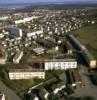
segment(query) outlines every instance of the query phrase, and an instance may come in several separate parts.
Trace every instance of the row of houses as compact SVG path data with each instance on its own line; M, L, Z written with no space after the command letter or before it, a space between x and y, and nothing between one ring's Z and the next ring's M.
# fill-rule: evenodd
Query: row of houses
M7 62L7 60L8 56L6 51L4 50L2 51L3 46L2 48L1 46L0 51L0 64L6 64ZM13 58L13 63L15 64L19 64L21 59L22 59L23 55L23 51L18 51Z
M41 38L43 39L37 39L36 42L40 45L46 48L50 49L56 47L56 44L52 41L51 40L46 38L45 39Z
M34 96L35 95L33 99L34 100L42 100L40 99L45 100L50 100L50 96L59 95L57 94L61 91L64 91L65 95L69 93L69 91L68 93L69 89L67 89L67 82L71 87L70 86L71 89L82 88L82 80L78 70L73 70L69 69L71 70L66 71L66 74L65 72L57 76L57 78L54 78L50 80L46 83L45 84L42 89L39 89L38 93L34 92L36 93L33 92ZM69 82L68 80L69 77ZM68 75L67 73L68 71ZM32 91L34 91L33 89ZM60 98L61 100L61 97Z
M30 16L32 17L28 17L21 19L13 21L16 23L14 24L19 24L28 22L34 20L32 19L36 19L40 17L41 16Z
M26 33L27 37L30 38L31 37L36 38L38 36L42 36L43 34L43 30L42 29L37 31L31 32Z
M39 91L39 98L47 100L51 94L51 93L55 95L60 91L63 89L67 88L66 87L65 83L61 81L61 82L56 83L52 84L51 85L50 90L51 88L51 92L46 89L45 87Z
M9 19L11 17L7 16L0 16L0 21L5 21Z
M56 95L61 91L66 88L66 83L63 81L58 81L58 79L54 77L55 78L53 78L46 83L45 84L42 89L40 89L36 92L35 93L33 89L32 91L33 95L33 98L30 99L37 100L49 100L49 99L51 95Z

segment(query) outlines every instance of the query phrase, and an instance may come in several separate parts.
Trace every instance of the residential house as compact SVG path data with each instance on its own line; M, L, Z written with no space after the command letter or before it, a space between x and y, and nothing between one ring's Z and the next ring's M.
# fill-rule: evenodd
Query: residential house
M60 82L53 84L51 87L52 92L55 94L56 94L63 89L67 87L66 86L64 82Z
M49 92L44 88L40 90L39 93L40 98L43 99L47 100L49 95Z

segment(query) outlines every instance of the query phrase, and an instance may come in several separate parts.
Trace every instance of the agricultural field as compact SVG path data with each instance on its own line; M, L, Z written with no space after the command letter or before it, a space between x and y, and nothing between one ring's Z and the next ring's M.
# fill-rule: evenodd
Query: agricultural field
M92 25L81 28L75 31L70 32L70 34L74 34L81 43L86 46L96 59L97 57L97 24L93 25Z

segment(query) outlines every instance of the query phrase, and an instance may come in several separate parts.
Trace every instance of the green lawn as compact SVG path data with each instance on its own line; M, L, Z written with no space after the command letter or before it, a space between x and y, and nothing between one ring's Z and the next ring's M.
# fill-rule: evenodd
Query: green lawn
M87 26L79 29L75 31L70 32L70 34L74 34L80 42L86 46L94 56L95 57L97 58L97 25L89 25L91 26Z
M0 65L0 79L8 86L13 89L16 93L20 93L21 91L25 91L24 90L29 88L36 84L36 83L33 79L25 80L12 80L14 81L9 80L8 73L8 72L10 69L14 69L18 68L16 69L27 68L28 67L27 60L31 55L31 53L27 52L25 52L25 53L20 63L21 64L14 64L10 62L6 62L8 63L5 65Z
M9 79L8 75L5 70L1 70L0 73L0 80L2 80L6 85L14 90L15 90L16 93L20 93L21 91L25 91L24 90L29 88L35 84L34 80L31 79L27 80L11 80L13 81L9 80Z

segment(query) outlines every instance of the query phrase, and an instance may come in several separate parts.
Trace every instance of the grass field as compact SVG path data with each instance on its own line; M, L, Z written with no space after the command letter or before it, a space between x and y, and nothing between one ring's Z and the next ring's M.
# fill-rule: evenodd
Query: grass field
M7 86L11 88L17 93L19 93L24 90L29 88L36 83L31 79L27 80L16 80L10 81L8 75L5 70L1 70L0 73L0 80L2 80Z
M12 69L18 69L27 68L28 67L27 60L31 55L31 53L27 52L26 52L23 57L20 63L21 64L14 64L10 62L9 62L5 65L0 65L0 78L6 85L12 89L17 93L21 93L20 92L25 90L31 87L35 84L37 83L32 79L26 80L12 80L14 81L9 80L8 73L9 70Z
M96 25L92 25L81 28L75 31L70 32L70 34L74 34L80 42L86 46L88 48L95 58L97 58L97 23Z

